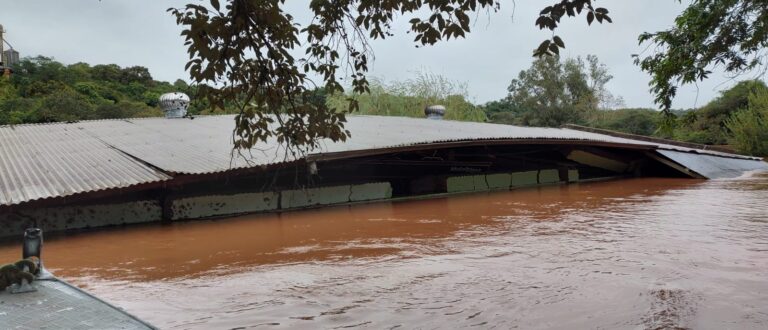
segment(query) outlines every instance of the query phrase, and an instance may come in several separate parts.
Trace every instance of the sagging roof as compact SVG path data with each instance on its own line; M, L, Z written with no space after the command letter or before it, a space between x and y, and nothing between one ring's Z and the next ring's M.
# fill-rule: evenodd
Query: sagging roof
M162 181L178 175L205 174L292 161L276 143L259 145L245 155L232 153L233 115L201 116L191 119L146 118L138 119L88 121L73 123L35 124L0 127L0 205L12 205L38 199L60 197L80 193ZM397 117L361 116L349 116L346 126L353 136L345 142L323 142L320 149L308 154L307 158L318 159L353 157L364 153L394 151L399 148L430 147L441 144L462 143L561 143L565 141L698 153L737 159L755 159L736 155L624 138L569 129L523 127L484 123Z
M675 162L680 164L706 178L712 179L721 178L731 178L741 176L745 171L764 170L768 165L764 162L760 161L746 162L740 159L728 158L709 155L704 155L661 149L656 152Z

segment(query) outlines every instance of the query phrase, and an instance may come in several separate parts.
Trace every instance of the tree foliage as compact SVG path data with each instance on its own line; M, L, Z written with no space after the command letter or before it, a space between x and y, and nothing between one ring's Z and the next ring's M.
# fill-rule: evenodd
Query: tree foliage
M763 81L757 80L746 80L738 83L731 88L720 93L720 95L701 108L687 112L679 118L676 122L675 128L672 132L671 137L677 139L685 141L706 144L724 144L728 143L730 133L726 128L726 120L739 110L747 108L750 101L750 95L762 93L768 89Z
M174 91L181 91L194 94L195 90L182 81L173 85L166 82L155 81L145 67L135 66L123 68L114 64L91 66L85 63L65 65L49 57L40 56L31 58L24 58L15 67L15 72L10 79L0 76L0 124L13 124L70 121L94 119L141 117L163 115L157 105L157 98L164 93ZM193 104L192 111L199 109L199 104Z
M593 116L589 119L586 125L599 128L639 135L651 136L656 135L659 125L659 112L652 109L638 108L626 108L628 109L605 110L600 110Z
M650 55L635 55L635 62L653 77L650 84L656 102L665 113L669 114L678 86L706 79L715 68L720 68L729 73L737 75L758 67L765 59L765 49L768 44L768 1L762 0L694 0L675 20L673 28L653 33L644 33L638 37L641 44L647 43L650 50Z
M357 113L367 115L398 116L424 118L424 108L429 105L439 104L447 107L445 118L450 120L473 121L486 121L485 112L479 107L468 101L468 93L466 84L452 81L440 75L424 71L416 72L415 77L404 81L396 81L388 83L380 79L372 78L370 84L370 92L361 95L345 94L336 94L328 97L329 107L340 107L346 104L348 98L354 98L358 105L359 109Z
M327 104L312 102L311 94L319 87L328 95L344 94L346 85L357 95L371 91L366 75L373 53L367 41L387 38L393 34L392 23L400 17L407 18L417 46L432 45L441 41L463 37L470 32L472 16L481 11L497 11L501 2L497 0L406 0L384 1L362 0L315 0L308 3L314 18L309 23L297 22L291 14L284 11L285 0L208 0L207 4L191 3L182 8L169 9L182 27L190 58L187 67L193 80L208 87L201 90L212 108L236 107L238 113L233 139L236 148L250 148L259 142L274 139L286 146L291 153L301 153L315 147L320 139L345 140L350 134L344 129L345 115L360 108L356 98L349 97L346 104ZM591 0L559 0L544 9L536 23L541 28L556 29L561 18L585 13L589 25L593 20L610 21L605 8L593 8ZM556 51L565 44L560 37L554 36L546 52L536 51L540 55Z
M554 31L558 26L561 19L565 16L574 17L586 12L586 21L590 26L595 19L600 23L606 22L611 23L612 19L608 16L609 11L605 8L599 7L594 7L592 0L560 0L550 6L546 6L540 13L535 23L540 29L547 29ZM552 39L544 40L534 52L534 56L538 57L547 56L559 55L559 48L565 48L565 43L559 36L553 35Z
M562 60L559 56L542 57L535 60L529 69L520 72L517 78L513 79L508 89L509 94L504 100L486 105L490 116L495 121L524 125L556 127L566 123L584 124L594 112L601 107L602 102L616 99L606 90L606 85L612 78L605 66L600 63L596 56L590 55L585 60L579 57Z
M734 113L725 122L725 126L729 130L731 138L730 142L736 147L738 151L748 154L758 156L768 156L768 89L761 89L753 92L749 97L748 106Z

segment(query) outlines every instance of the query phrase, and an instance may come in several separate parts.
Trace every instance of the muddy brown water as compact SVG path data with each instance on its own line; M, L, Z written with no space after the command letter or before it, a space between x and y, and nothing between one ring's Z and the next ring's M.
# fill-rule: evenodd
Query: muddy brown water
M164 329L250 329L273 328L340 329L345 328L402 329L487 328L512 329L655 329L678 328L709 329L768 329L768 175L756 174L732 180L638 179L548 187L422 200L340 207L279 214L255 215L221 220L122 228L49 238L44 249L44 262L54 273ZM12 260L20 254L20 246L0 246L0 260Z

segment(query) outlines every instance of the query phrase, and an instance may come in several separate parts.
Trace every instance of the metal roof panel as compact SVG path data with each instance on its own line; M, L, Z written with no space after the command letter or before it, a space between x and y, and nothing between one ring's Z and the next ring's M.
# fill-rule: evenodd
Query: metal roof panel
M24 125L0 127L0 205L10 205L45 198L66 196L84 192L115 188L170 179L170 177L125 155L121 152L102 143L95 139L85 131L72 124L47 124L45 125Z
M295 160L273 141L259 144L243 155L232 152L232 133L234 126L234 114L180 119L154 118L87 121L75 123L40 124L9 126L0 126L0 205L10 205L37 199L64 196L84 192L123 187L169 179L175 174L204 174L254 166L275 164ZM320 148L309 153L307 157L319 157L332 153L341 157L354 156L356 152L453 142L479 142L501 140L520 143L564 140L613 144L620 146L634 145L643 148L668 150L732 158L754 159L736 155L636 140L570 129L526 127L484 123L397 117L363 116L348 116L345 126L353 136L344 142L321 141Z
M709 179L726 178L732 178L740 176L747 171L764 170L768 170L768 163L762 161L747 159L739 159L719 157L710 155L701 155L683 152L667 150L657 150L657 152L677 163Z

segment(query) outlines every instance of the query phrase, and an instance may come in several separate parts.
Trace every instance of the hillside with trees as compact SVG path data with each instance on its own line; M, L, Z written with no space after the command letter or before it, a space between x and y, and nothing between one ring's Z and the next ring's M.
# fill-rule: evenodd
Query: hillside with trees
M62 122L98 119L161 116L162 112L158 106L158 99L161 94L174 91L194 92L183 80L177 80L174 84L153 79L147 68L139 66L123 67L113 64L91 66L85 63L65 65L48 57L39 56L23 59L14 68L14 74L9 78L0 79L0 125L28 123Z

